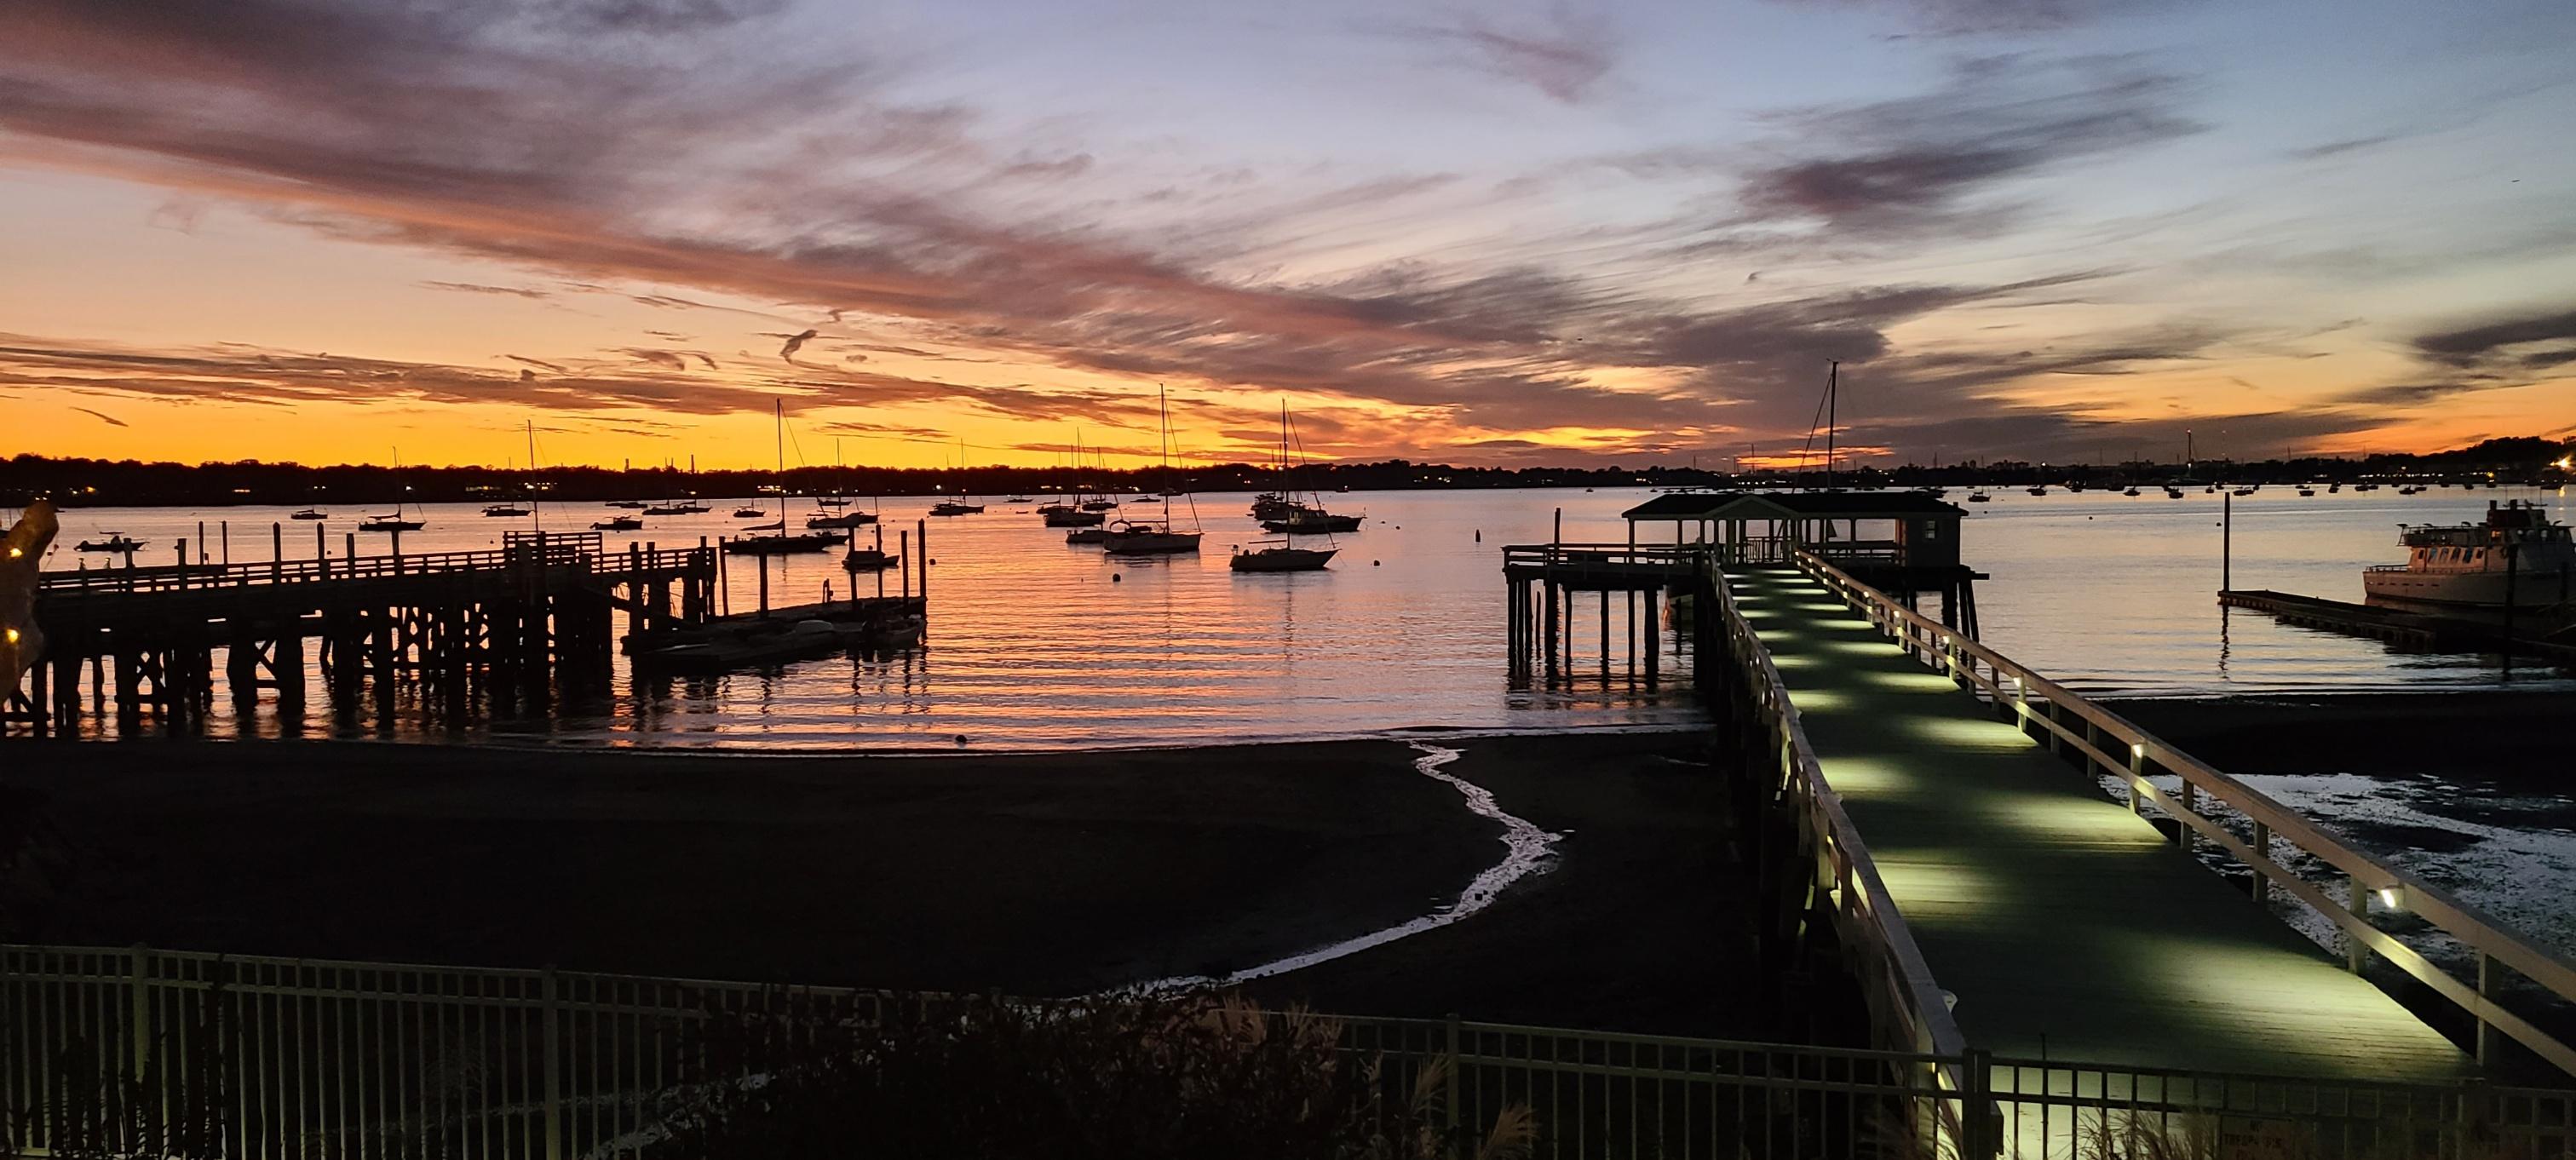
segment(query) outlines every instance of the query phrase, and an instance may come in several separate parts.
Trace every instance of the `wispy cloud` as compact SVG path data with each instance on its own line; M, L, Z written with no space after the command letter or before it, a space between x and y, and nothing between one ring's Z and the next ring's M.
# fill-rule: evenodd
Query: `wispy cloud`
M1518 21L1499 18L1489 10L1461 8L1445 12L1438 20L1386 26L1391 34L1438 49L1449 62L1534 88L1560 102L1575 103L1592 96L1617 63L1616 45L1605 16L1561 0Z

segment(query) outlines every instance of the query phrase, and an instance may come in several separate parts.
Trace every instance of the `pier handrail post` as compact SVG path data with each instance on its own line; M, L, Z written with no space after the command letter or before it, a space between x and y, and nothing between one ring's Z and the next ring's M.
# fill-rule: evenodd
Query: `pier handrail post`
M2495 1029L2482 1010L2472 1010L2475 1021L2474 1050L2476 1062L2483 1067L2493 1064ZM2478 996L2482 1002L2490 1002L2496 992L2496 969L2492 957L2481 948L2476 955L2476 984Z
M2270 853L2271 831L2267 822L2257 820L2252 823L2252 849L2255 855L2254 875L2251 885L2251 895L2256 904L2267 904L2270 892L2270 883L2267 869L2272 861Z
M2362 924L2368 924L2368 890L2358 874L2347 874L2347 908L2349 913ZM2367 944L2357 932L2348 929L2344 932L2347 951L2347 964L2350 972L2357 975L2365 973L2369 952Z
M2141 743L2132 743L2131 748L2130 777L2126 786L2126 804L2133 815L2141 813L2141 807L2139 785L2145 781L2145 746Z

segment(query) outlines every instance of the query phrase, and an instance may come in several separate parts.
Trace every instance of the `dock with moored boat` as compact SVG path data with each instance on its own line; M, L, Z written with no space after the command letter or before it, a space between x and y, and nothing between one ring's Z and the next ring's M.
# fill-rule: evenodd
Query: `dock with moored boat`
M2576 641L2532 635L2532 624L2510 633L2502 622L2340 601L2272 590L2229 590L2217 594L2221 606L2264 612L2287 624L2380 640L2401 648L2418 651L2501 652L2529 656L2565 665L2576 665ZM2569 630L2561 630L2556 636L2565 637Z

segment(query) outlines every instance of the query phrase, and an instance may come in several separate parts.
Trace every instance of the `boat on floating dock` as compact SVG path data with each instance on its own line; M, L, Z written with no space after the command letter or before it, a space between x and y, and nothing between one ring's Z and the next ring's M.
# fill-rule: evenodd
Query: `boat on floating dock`
M711 673L778 665L830 655L853 647L898 648L918 642L923 627L922 602L918 597L887 597L782 608L632 635L626 639L626 650L640 669L675 674Z

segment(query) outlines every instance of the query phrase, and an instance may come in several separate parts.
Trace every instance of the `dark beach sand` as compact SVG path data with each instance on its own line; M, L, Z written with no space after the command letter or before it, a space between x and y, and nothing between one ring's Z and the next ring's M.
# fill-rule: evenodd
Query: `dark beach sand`
M2565 788L2576 749L2576 691L2469 691L2437 693L2369 693L2126 700L2106 703L2111 709L2156 735L2227 772L2239 774L2345 773L2534 782Z
M1456 789L1415 772L1416 749L1392 740L1167 750L923 757L694 755L295 742L9 745L0 787L34 792L69 857L69 879L22 916L12 941L159 946L240 953L578 969L723 978L1064 995L1178 973L1219 974L1405 921L1447 900L1502 853L1498 825L1467 812ZM1665 760L1705 744L1693 735L1595 735L1448 740L1469 755L1447 768L1495 789L1505 809L1569 835L1560 866L1469 921L1266 984L1326 1009L1682 1029L1668 1016L1677 1003L1701 1003L1725 915L1715 780L1702 768Z

